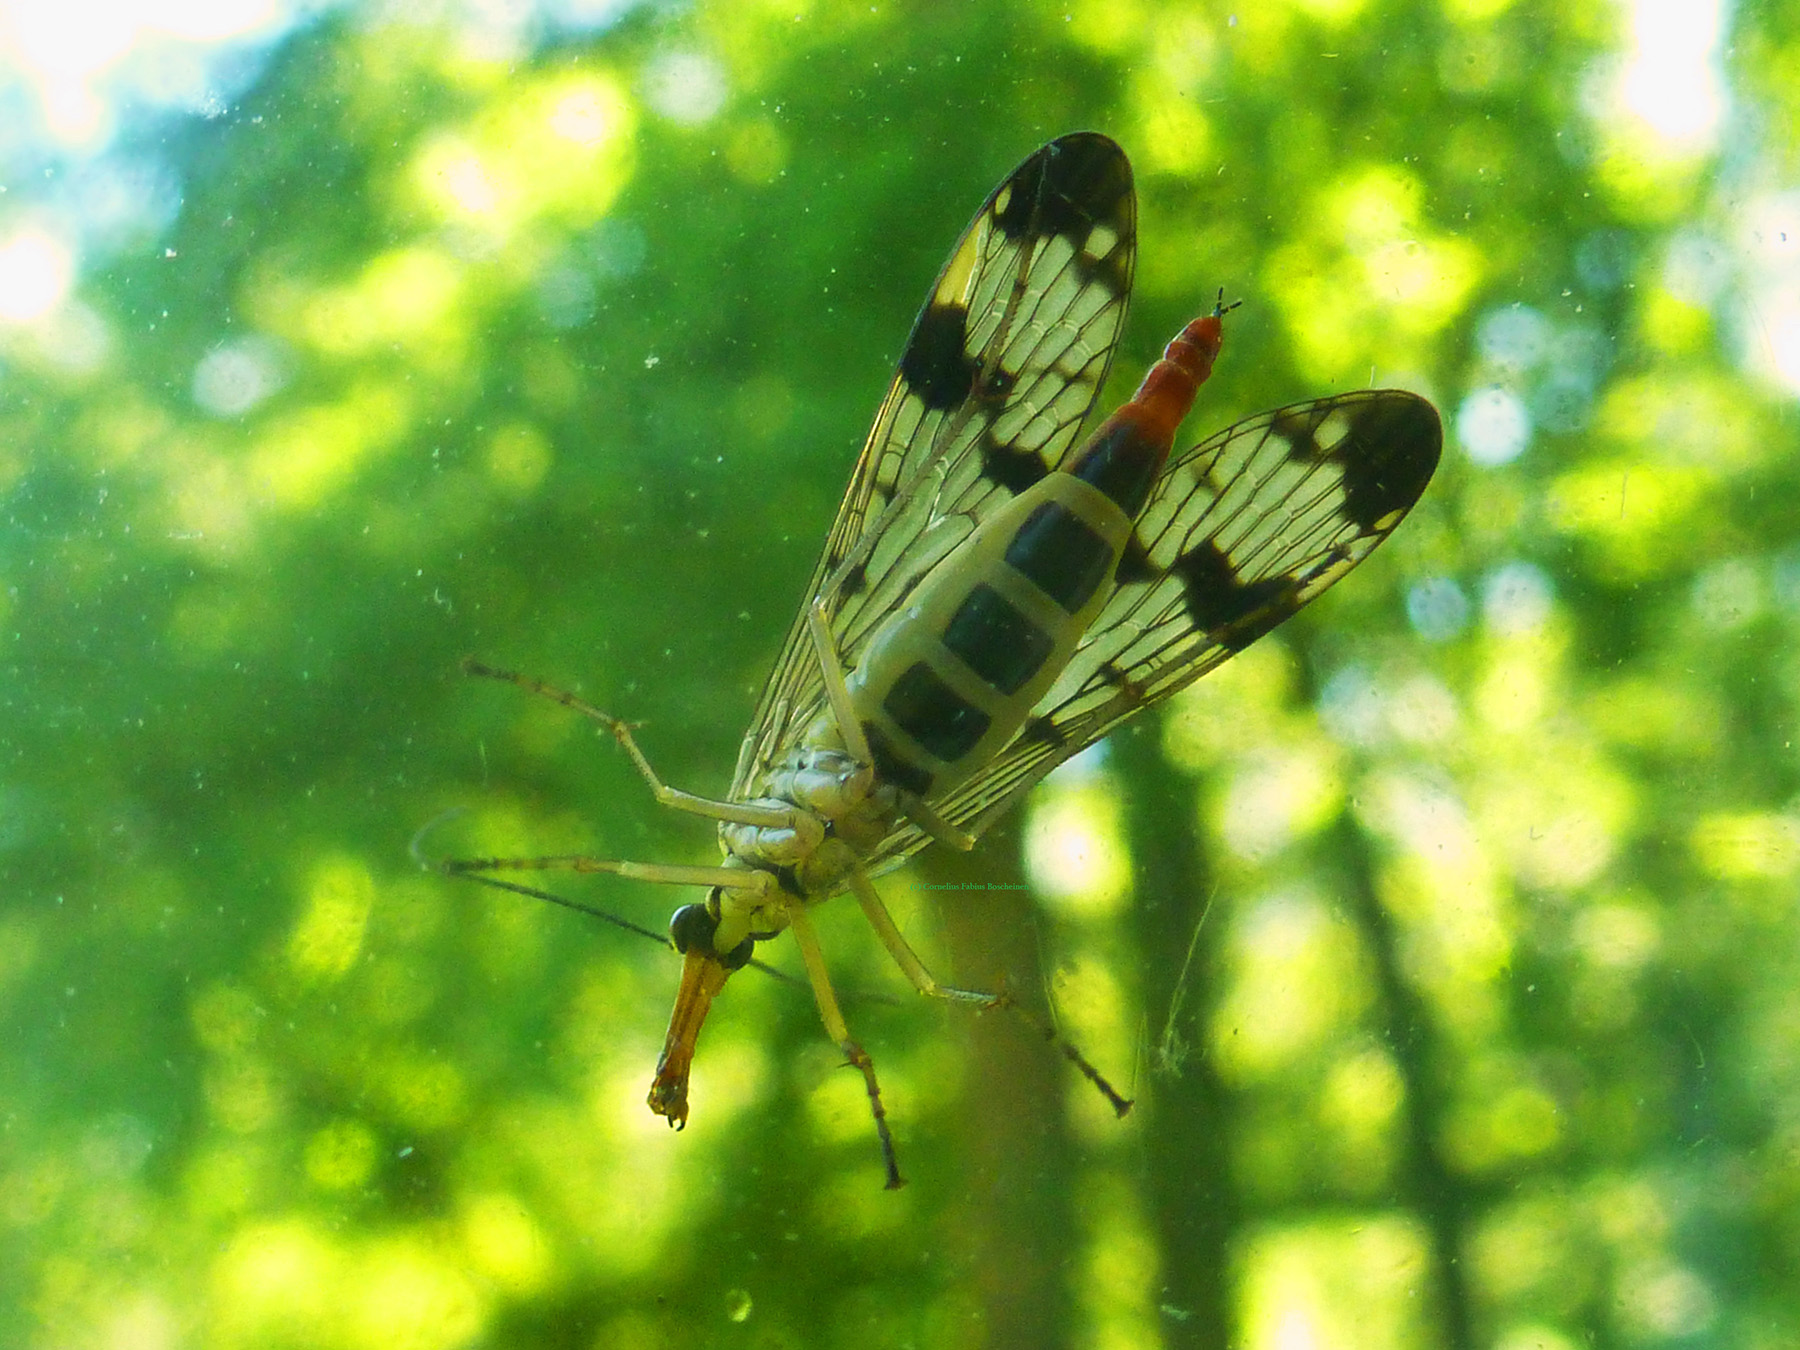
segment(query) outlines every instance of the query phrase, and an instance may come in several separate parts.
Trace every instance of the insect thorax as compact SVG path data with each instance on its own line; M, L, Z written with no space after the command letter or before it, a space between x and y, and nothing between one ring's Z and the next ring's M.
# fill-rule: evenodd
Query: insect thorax
M777 827L721 822L718 835L728 856L753 868L773 873L790 896L808 901L820 901L840 891L849 873L886 838L900 815L896 789L880 783L872 766L860 765L842 749L800 746L767 772L759 783L762 793L752 804L794 808L791 826Z

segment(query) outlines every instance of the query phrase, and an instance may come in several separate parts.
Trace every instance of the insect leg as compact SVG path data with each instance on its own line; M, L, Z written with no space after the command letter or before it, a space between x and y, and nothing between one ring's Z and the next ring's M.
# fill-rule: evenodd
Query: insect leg
M862 724L856 716L844 676L842 659L831 635L825 614L825 601L819 600L807 610L807 627L820 667L823 686L846 750L859 764L872 764L872 756ZM975 836L957 829L915 795L902 794L901 813L933 840L963 852L974 847Z
M775 882L773 874L750 868L694 866L596 859L585 855L554 855L541 857L450 859L437 865L448 875L502 871L541 870L564 870L579 873L605 873L658 884L710 887L717 886L737 891L753 890L767 894Z
M702 817L738 824L788 829L795 824L795 811L790 808L709 799L665 785L635 742L630 725L567 692L520 673L493 668L471 659L465 659L462 667L466 674L506 682L552 700L598 722L618 741L649 786L659 804Z
M872 755L860 719L856 716L843 673L842 659L831 636L825 614L823 601L817 601L807 610L807 627L821 670L823 685L846 750L859 764L872 763Z
M1134 1102L1120 1094L1080 1051L1048 1023L1017 1003L1007 991L991 994L944 986L934 978L896 926L872 881L860 869L851 874L850 885L865 915L886 949L921 994L950 1001L976 1004L981 1011L1003 1008L1015 1013L1058 1050L1103 1095L1120 1118L1128 1113Z
M930 972L897 927L873 882L859 869L851 873L850 885L866 917L890 955L921 994L954 1002L974 1003L985 1009L1002 1006L1008 1001L1005 995L960 989L941 984Z
M817 936L803 903L794 903L788 911L791 929L796 939L827 1033L864 1078L886 1170L886 1189L897 1189L906 1184L899 1171L893 1142L872 1061L866 1052L852 1039L831 984Z
M951 824L919 797L904 792L901 796L901 813L935 842L966 852L973 849L977 835L964 831Z

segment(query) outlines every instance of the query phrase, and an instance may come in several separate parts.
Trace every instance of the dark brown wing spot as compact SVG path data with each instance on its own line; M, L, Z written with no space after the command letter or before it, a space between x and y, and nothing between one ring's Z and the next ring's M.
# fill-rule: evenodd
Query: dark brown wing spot
M983 399L1002 400L1013 391L1018 381L1017 373L997 368L988 374L981 384L980 395Z
M1127 541L1115 573L1115 582L1120 585L1142 583L1152 581L1165 574L1163 570L1154 563L1147 549L1134 533Z
M1121 295L1128 291L1132 283L1130 251L1120 247L1115 247L1103 257L1094 257L1084 252L1078 254L1075 260L1077 273L1084 285L1096 285L1113 295Z
M1335 452L1343 468L1344 514L1362 530L1370 530L1397 511L1407 510L1417 501L1434 472L1441 454L1442 428L1437 411L1426 399L1390 392L1357 407L1351 415L1351 429Z
M990 429L984 436L980 452L982 461L982 474L989 481L1016 495L1025 491L1045 476L1048 471L1039 454L1030 450L1022 450L994 439Z
M1172 569L1183 581L1187 611L1198 629L1231 646L1230 630L1292 590L1292 579L1284 576L1248 582L1241 579L1223 552L1209 540L1181 557Z
M900 364L901 377L929 410L940 411L958 406L968 398L977 377L978 367L967 351L967 311L959 305L932 304L920 315Z
M1119 216L1133 190L1129 163L1120 148L1107 137L1093 133L1078 133L1055 140L1027 159L1008 182L1004 206L995 215L996 226L1012 240L1055 233L1071 236L1078 245L1086 237L1091 221Z
M1078 243L1085 238L1092 221L1117 216L1123 202L1134 190L1128 161L1118 146L1106 137L1090 133L1062 137L1045 148L1046 168L1038 215L1040 229L1072 236Z
M1315 405L1304 405L1283 411L1269 421L1271 433L1287 442L1287 457L1293 461L1310 464L1318 461L1321 453L1314 434L1322 416Z

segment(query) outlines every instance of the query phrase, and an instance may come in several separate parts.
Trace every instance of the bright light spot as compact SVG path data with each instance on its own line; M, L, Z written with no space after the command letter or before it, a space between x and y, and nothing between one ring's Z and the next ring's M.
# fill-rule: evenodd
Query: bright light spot
M335 1296L343 1301L352 1318L350 1343L409 1347L413 1350L451 1350L479 1339L487 1317L487 1303L457 1263L425 1239L398 1238L365 1255L357 1262L354 1280L336 1286Z
M180 1329L181 1323L173 1309L162 1299L153 1294L141 1293L127 1298L109 1315L96 1339L98 1343L121 1350L175 1350L186 1338Z
M304 1168L310 1180L323 1189L334 1191L350 1190L364 1184L376 1165L378 1142L374 1134L366 1125L354 1120L340 1120L329 1124L315 1133L306 1145L303 1156Z
M1420 636L1431 642L1447 641L1461 633L1467 622L1469 611L1469 602L1461 587L1452 579L1439 577L1422 580L1409 590L1406 604L1409 620Z
M1218 1071L1235 1086L1271 1078L1328 1043L1368 993L1357 967L1354 944L1346 945L1344 928L1314 896L1279 891L1257 901L1233 926L1227 950L1230 973L1225 994L1211 1020L1212 1051Z
M1251 1229L1238 1258L1242 1333L1232 1341L1246 1350L1338 1350L1342 1347L1422 1345L1432 1342L1420 1293L1421 1275L1432 1263L1424 1232L1415 1222L1367 1213L1348 1213L1306 1223L1269 1222Z
M635 103L613 80L598 74L562 72L521 84L462 126L431 135L415 157L410 174L428 209L459 225L473 225L495 246L513 231L550 217L569 228L583 228L604 217L629 176Z
M1489 1083L1470 1103L1453 1114L1447 1141L1460 1166L1486 1171L1505 1164L1508 1160L1535 1157L1554 1147L1564 1130L1560 1106L1551 1094L1535 1084L1517 1081Z
M63 300L73 280L73 260L69 249L55 238L36 230L25 230L0 247L0 322L25 323L41 318Z
M1457 437L1471 460L1479 465L1490 467L1508 463L1522 453L1529 443L1532 431L1531 415L1517 395L1506 389L1491 387L1472 392L1464 399L1457 412L1455 427Z
M250 411L280 389L285 382L280 352L275 343L263 338L249 337L225 344L208 353L196 367L192 387L193 400L208 413L221 418L236 417Z
M490 1193L472 1197L465 1202L463 1218L464 1241L481 1272L511 1292L530 1292L541 1288L550 1270L550 1247L532 1213L516 1197L502 1193Z
M288 960L293 969L302 976L334 978L345 973L361 951L366 925L375 897L374 879L360 863L345 856L321 863L310 879L305 911L288 940Z
M1638 1338L1646 1340L1670 1340L1696 1337L1717 1319L1717 1302L1708 1284L1690 1269L1662 1260L1653 1260L1627 1269L1620 1275L1618 1299L1627 1323Z
M1745 273L1742 283L1746 301L1740 309L1739 345L1749 363L1775 376L1790 392L1800 393L1800 193L1791 192L1754 199L1744 207L1736 233L1735 252Z
M1684 0L1683 4L1662 0L1637 0L1632 12L1632 50L1622 74L1620 88L1625 105L1661 136L1674 141L1698 145L1710 142L1723 116L1723 99L1718 70L1718 53L1723 27L1722 0Z
M1387 715L1396 734L1403 740L1415 744L1434 744L1446 740L1457 728L1460 718L1459 708L1454 696L1444 684L1429 675L1418 675L1405 682L1392 698Z
M1800 393L1800 297L1796 297L1796 303L1783 312L1767 317L1767 340L1771 366L1779 379L1791 391Z
M1101 740L1078 753L1062 763L1047 778L1045 782L1064 787L1078 787L1093 783L1101 777L1111 756L1109 740Z
M1062 790L1048 791L1034 800L1025 831L1024 850L1027 873L1034 891L1059 911L1094 916L1113 914L1129 894L1129 869L1119 841L1120 826L1114 801L1098 784L1088 786L1064 784Z
M1324 1343L1324 1337L1320 1335L1312 1319L1304 1310L1290 1308L1282 1311L1273 1329L1271 1344L1274 1350L1318 1350Z
M727 94L726 74L720 63L710 57L694 52L665 52L649 63L644 76L644 98L651 107L670 120L683 125L696 125L711 119L723 107Z
M1544 358L1549 346L1551 327L1547 319L1536 309L1520 304L1514 304L1491 312L1482 318L1477 333L1477 347L1489 362L1513 372L1523 372L1535 366Z
M1585 801L1574 793L1563 791L1545 794L1537 802L1526 803L1522 798L1502 803L1501 809L1516 805L1519 809L1508 822L1519 828L1499 841L1511 854L1515 874L1528 886L1566 889L1588 884L1608 865L1617 850L1619 830L1613 803L1604 799L1599 792L1587 792Z
M1695 614L1709 627L1726 630L1740 627L1754 620L1764 608L1765 589L1760 569L1745 559L1728 559L1709 566L1696 580L1691 597Z
M230 1328L240 1334L233 1339L254 1340L244 1332L318 1326L343 1274L342 1254L319 1229L298 1219L241 1225L222 1252L214 1260L210 1276L215 1305L223 1310Z
M1366 670L1352 665L1330 678L1320 698L1320 717L1330 735L1343 744L1369 748L1391 737L1415 744L1439 743L1453 733L1460 721L1460 709L1454 695L1439 681L1423 674L1407 680L1396 689L1378 683Z
M1542 626L1549 616L1553 602L1553 586L1543 570L1531 563L1513 562L1502 565L1489 573L1483 584L1482 605L1484 621L1491 630L1503 637L1532 632Z
M1527 1323L1510 1328L1502 1334L1495 1346L1495 1350L1577 1350L1576 1343L1557 1330L1543 1323Z
M590 146L598 145L613 133L616 118L614 106L601 96L599 90L591 87L577 87L560 99L551 110L549 124L556 134L579 145Z
M1743 209L1739 229L1738 251L1752 267L1791 273L1800 268L1800 192L1787 192L1779 195L1755 198Z
M145 37L161 37L210 44L267 32L286 20L288 6L280 0L139 0L135 3L120 3L116 0L60 0L55 4L17 0L6 7L14 41L26 64L44 75L93 76L111 68Z
M1670 242L1663 272L1663 284L1669 292L1685 303L1699 307L1709 307L1731 278L1734 261L1725 247L1718 241L1696 231L1680 231Z
M1448 865L1471 866L1480 858L1480 846L1474 827L1462 802L1445 785L1406 775L1394 775L1378 782L1358 806L1365 818L1415 856Z
M144 80L157 87L173 76L186 102L196 105L206 83L203 60L174 44L210 47L233 41L271 37L290 20L288 0L141 0L134 4L111 0L14 0L2 10L11 56L34 87L49 132L65 145L92 147L105 140L113 128L117 104L125 97L158 96L160 87L141 88ZM150 43L157 48L154 59L134 64L133 55Z
M610 27L636 4L638 0L544 0L543 11L547 18L561 28L578 31L590 31Z
M1270 753L1246 758L1232 778L1220 806L1218 828L1232 851L1245 859L1264 859L1295 839L1308 835L1331 819L1342 800L1342 785L1333 762L1325 754L1298 751L1280 755Z
M91 76L107 69L124 56L136 39L138 22L124 5L65 0L60 3L24 3L8 5L12 40L23 63L48 79Z
M33 330L37 351L47 362L66 373L74 375L86 375L98 369L112 353L114 338L104 319L90 307L78 301L69 301L42 318Z
M1597 965L1618 969L1637 969L1654 957L1662 945L1662 936L1656 920L1646 909L1631 905L1614 903L1583 909L1576 919L1572 934L1574 942L1587 960Z
M1711 874L1733 880L1757 878L1788 878L1800 869L1800 817L1769 813L1719 813L1703 817L1692 833L1691 846L1702 867Z
M1319 714L1327 733L1342 744L1358 747L1369 747L1377 743L1387 731L1384 700L1380 686L1367 670L1359 666L1349 666L1333 675L1326 683L1319 698Z
M499 190L483 161L473 152L448 158L440 170L446 194L468 215L481 215L495 211L499 201Z
M284 18L286 6L275 0L160 0L160 4L145 7L149 27L195 42L219 42L266 29Z

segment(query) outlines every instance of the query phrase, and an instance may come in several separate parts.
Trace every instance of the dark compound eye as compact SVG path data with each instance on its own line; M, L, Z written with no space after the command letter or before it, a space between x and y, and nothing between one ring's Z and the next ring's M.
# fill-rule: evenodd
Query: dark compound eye
M690 904L676 910L670 921L670 933L677 950L684 954L697 942L710 948L712 935L718 924L708 913L704 905Z
M719 923L705 904L691 904L679 908L671 918L670 933L677 950L685 955L696 944L705 950L713 950L713 938ZM729 953L713 953L719 961L728 971L735 971L750 962L756 939L748 937Z

